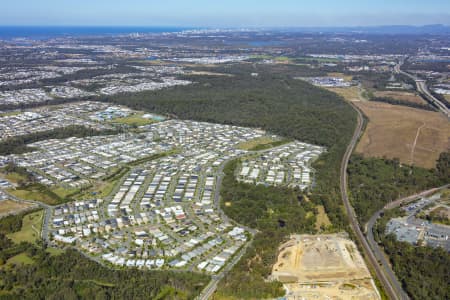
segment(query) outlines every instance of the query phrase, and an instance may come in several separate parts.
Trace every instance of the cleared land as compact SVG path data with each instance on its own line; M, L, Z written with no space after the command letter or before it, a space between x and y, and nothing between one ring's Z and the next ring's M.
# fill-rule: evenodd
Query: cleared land
M287 242L280 246L278 259L272 269L272 277L282 282L287 290L287 299L380 299L370 274L354 243L344 234L332 234L328 235L295 235Z
M360 88L357 86L352 86L350 87L341 87L343 88L338 87L334 88L334 87L325 88L328 90L337 94L350 101L362 101L366 100L362 98Z
M376 157L399 158L402 163L415 165L427 168L434 168L440 153L446 151L450 148L450 122L441 114L437 112L425 111L417 109L384 103L370 102L354 102L364 113L369 119L367 128L355 151L365 156Z
M97 181L97 182L93 184L93 186L78 193L73 195L73 198L83 200L94 196L99 198L103 198L109 195L117 184L119 180L120 179L115 179L117 180L107 181Z
M0 216L18 213L31 207L36 206L28 203L20 203L15 201L9 200L2 200L4 201L0 201Z
M332 63L339 62L339 59L329 58L313 57L306 56L302 57L298 57L295 59L299 60L304 61L315 61L323 63Z
M50 254L52 256L57 256L64 253L65 251L65 250L58 248L48 247L47 249L46 247L46 252Z
M27 265L32 264L35 262L25 253L21 253L12 257L7 260L7 265L15 264L16 265L20 264Z
M430 215L432 219L434 218L439 220L440 219L446 220L447 222L450 221L450 207L446 206L439 206L430 211L429 215Z
M244 142L240 143L237 147L240 149L250 151L258 151L280 146L287 143L291 142L293 140L285 139L276 139L272 137L268 136L263 136Z
M346 75L342 73L334 72L326 74L331 77L343 78L346 81L351 81L353 80L353 76L351 75Z
M45 188L41 186L35 186L31 185L33 186L22 187L14 189L9 189L9 193L21 199L28 200L37 201L52 205L58 204L64 201L56 194Z
M229 74L216 72L198 71L192 71L188 73L190 74L188 75L199 75L216 76L221 76L232 77L235 75Z
M428 220L432 222L450 226L450 198L449 189L441 194L441 198L433 205L425 209L420 213L419 213L418 217L424 219Z
M24 216L21 230L7 235L13 242L18 244L23 241L32 243L36 243L39 238L42 227L42 224L44 211L42 210L35 212L31 213Z
M19 173L13 172L6 173L2 171L3 172L0 172L1 177L5 178L6 179L10 182L14 184L18 184L21 182L26 182L27 180L27 178Z
M374 93L374 97L390 98L407 102L426 105L428 104L426 100L425 100L420 96L414 93L407 92L393 91L378 91Z
M325 228L331 225L331 223L326 213L323 205L318 205L317 208L318 213L316 217L316 222L315 226L318 231L319 229L320 231L321 227L325 227Z
M0 113L0 117L9 116L19 115L22 112L18 111L12 111L8 112L2 112Z
M151 119L143 117L144 113L140 113L136 114L133 114L129 116L120 118L116 118L111 121L115 123L139 127L137 126L142 126L154 123L155 121Z

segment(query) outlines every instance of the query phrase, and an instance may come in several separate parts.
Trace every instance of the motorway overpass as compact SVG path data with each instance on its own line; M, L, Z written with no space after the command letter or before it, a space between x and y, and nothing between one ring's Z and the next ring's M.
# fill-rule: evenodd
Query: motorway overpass
M403 61L401 61L394 67L394 71L399 74L403 74L403 75L407 76L415 81L418 92L431 104L444 114L445 114L447 118L450 118L450 111L445 104L432 95L427 86L426 81L421 79L416 76L401 70L401 67L403 63Z

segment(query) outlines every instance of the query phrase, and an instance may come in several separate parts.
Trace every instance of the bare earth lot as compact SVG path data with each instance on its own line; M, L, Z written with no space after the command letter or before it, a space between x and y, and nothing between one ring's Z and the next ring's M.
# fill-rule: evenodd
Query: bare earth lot
M4 201L0 201L0 217L5 216L11 214L19 213L20 212L28 209L34 205L26 203L20 203L10 200L2 200Z
M427 168L434 168L440 153L448 150L450 146L450 122L441 114L437 112L426 111L417 109L384 103L370 102L358 102L354 102L364 113L369 119L367 127L355 151L366 156L394 158L399 158L402 163L411 164Z
M329 219L327 214L326 213L323 205L319 205L317 206L318 214L316 217L316 222L315 226L317 230L320 230L322 226L326 228L326 227L331 225L331 221Z
M422 104L426 105L427 103L422 97L414 93L407 92L393 91L378 91L374 93L375 97L383 97L392 98L398 100L405 101L418 104Z
M287 299L380 299L370 274L354 243L345 234L331 234L327 235L295 235L287 242L280 246L278 259L272 270L272 277L282 282L287 290Z
M359 101L363 100L361 94L360 88L357 86L350 86L352 87L347 87L337 88L333 87L327 88L326 89L339 95L350 101Z

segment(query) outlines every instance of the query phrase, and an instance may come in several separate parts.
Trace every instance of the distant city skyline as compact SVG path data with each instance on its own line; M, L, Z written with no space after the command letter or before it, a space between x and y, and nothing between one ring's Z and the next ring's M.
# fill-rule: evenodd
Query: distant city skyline
M314 1L286 0L273 1L239 0L216 1L196 0L167 0L163 2L151 0L130 0L126 1L106 0L80 0L76 1L66 0L18 0L2 3L0 14L0 25L23 26L143 26L218 27L289 27L322 26L327 27L352 26L409 25L444 24L450 26L450 0L430 0L426 1L418 0L376 0L318 0Z

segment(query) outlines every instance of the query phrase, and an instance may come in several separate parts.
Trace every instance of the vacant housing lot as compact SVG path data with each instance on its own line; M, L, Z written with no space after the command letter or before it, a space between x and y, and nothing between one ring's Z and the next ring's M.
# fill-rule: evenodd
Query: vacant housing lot
M357 147L356 151L366 156L394 158L399 158L402 163L411 164L427 168L434 168L440 153L448 150L450 146L450 124L446 118L441 113L422 110L383 103L371 102L354 102L364 113L369 119L367 128Z

